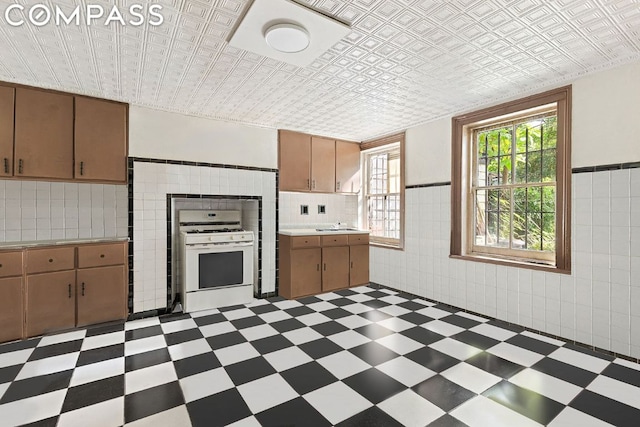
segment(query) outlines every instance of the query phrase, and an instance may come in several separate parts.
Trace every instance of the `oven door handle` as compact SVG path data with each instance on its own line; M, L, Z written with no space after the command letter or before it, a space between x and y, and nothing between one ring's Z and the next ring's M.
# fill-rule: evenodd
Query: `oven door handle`
M231 247L229 248L238 247L249 247L255 244L252 242L245 242L241 243L231 242L226 242L222 243L209 243L187 244L185 245L187 249L202 249L210 247Z

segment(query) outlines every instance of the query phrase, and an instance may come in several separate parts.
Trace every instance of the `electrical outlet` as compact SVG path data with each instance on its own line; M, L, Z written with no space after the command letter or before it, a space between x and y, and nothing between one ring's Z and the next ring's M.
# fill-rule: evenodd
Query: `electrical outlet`
M300 214L303 215L309 215L309 206L307 205L300 205Z
M318 214L326 214L326 206L324 205L318 205Z

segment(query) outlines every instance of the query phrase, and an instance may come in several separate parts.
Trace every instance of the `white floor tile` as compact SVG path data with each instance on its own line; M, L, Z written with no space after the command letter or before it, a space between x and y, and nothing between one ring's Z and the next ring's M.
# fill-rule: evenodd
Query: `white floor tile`
M155 326L160 324L159 317L152 317L150 318L141 319L128 322L125 323L125 331L138 329Z
M90 337L85 338L82 344L81 350L84 351L97 348L105 347L113 345L120 344L125 342L125 333L126 332L122 331L106 334Z
M566 407L560 414L547 425L550 427L613 427L612 425L589 415L570 407Z
M489 321L489 319L475 315L473 314L460 311L461 312L456 313L457 316L468 318L468 319L484 323L485 322Z
M337 382L314 391L304 396L307 401L326 418L334 425L372 406L373 404L342 382Z
M372 341L363 335L352 330L348 330L335 334L331 335L327 338L334 342L343 348L346 349L352 348L357 346Z
M329 310L337 308L336 307L336 306L328 302L324 301L319 301L319 302L308 304L307 307L317 312L325 311Z
M168 350L172 360L175 361L183 359L189 357L210 352L212 351L211 347L208 342L204 339L199 339L178 344L168 347Z
M288 309L302 306L303 304L295 300L287 300L283 301L280 301L273 304L275 306L282 310L286 310Z
M205 310L193 312L189 313L191 317L195 319L197 318L209 316L220 313L221 312L217 309L208 309L210 310Z
M307 363L314 360L303 351L297 347L289 347L273 352L269 353L263 356L275 369L279 372Z
M187 427L191 426L190 418L186 406L182 405L135 421L131 423L126 424L126 427L157 427L164 426Z
M540 424L511 410L506 407L483 396L478 396L461 405L450 412L452 416L465 423L470 427L540 427Z
M243 398L249 408L253 413L257 413L298 397L298 393L278 374L274 374L242 385L236 388Z
M472 346L450 338L446 338L436 342L429 345L429 347L433 348L443 353L451 356L459 360L465 360L472 357L481 352L481 350L477 348Z
M600 373L609 365L608 361L566 348L560 348L549 355L549 357L580 368L596 373Z
M80 353L76 352L34 361L26 363L18 374L15 380L19 380L32 377L37 376L74 369L79 355Z
M455 335L464 331L464 329L446 322L438 320L434 320L424 324L421 326L423 327L444 336L450 336Z
M272 323L292 318L293 317L284 311L280 310L277 311L274 311L258 315L261 319L268 323Z
M481 324L469 329L471 331L500 341L504 341L518 334L512 331L487 324Z
M357 315L352 315L348 316L335 320L339 323L346 327L352 329L354 329L367 325L374 323L361 316Z
M445 414L443 410L417 394L412 390L408 389L378 404L378 407L394 418L404 426L411 427L422 427L429 424Z
M392 334L376 340L376 342L384 346L401 355L409 353L423 347L423 344L417 342L409 338L399 334Z
M612 399L633 407L640 409L640 388L634 386L618 380L605 376L599 376L586 388L589 390Z
M4 394L11 384L11 382L6 382L8 383L0 384L0 398L1 400L4 395Z
M529 367L541 360L545 356L504 342L502 342L487 350L487 352L520 365Z
M582 388L559 379L529 368L527 368L510 378L509 382L543 395L561 403L568 405L582 390Z
M613 363L633 369L637 371L640 371L640 364L626 360L627 359L616 358Z
M297 320L308 326L311 326L331 321L331 319L324 315L320 313L311 313L301 316L297 316Z
M243 343L231 346L216 350L214 352L220 363L224 366L239 362L260 356L260 355L250 343Z
M346 305L341 307L341 308L354 314L361 314L361 313L373 310L373 308L362 304L355 303L355 304Z
M166 347L166 342L163 334L149 337L126 342L125 345L125 356L129 356L146 352Z
M240 332L248 341L253 341L271 336L277 335L279 332L271 326L267 324L259 325L247 328L241 329Z
M469 364L462 362L442 372L441 375L451 381L475 393L480 394L488 389L502 380L501 378Z
M307 327L297 329L293 330L283 333L282 335L294 344L299 345L308 342L314 341L324 337L316 331L312 329Z
M255 315L255 313L249 309L245 308L241 308L239 309L228 311L226 311L222 313L225 318L230 321L233 320L238 320L238 319L250 317Z
M227 427L262 427L262 426L254 416L251 416L236 422L228 425Z
M439 319L443 317L446 317L452 314L450 312L438 309L434 307L429 307L415 311L418 313L429 317L433 319Z
M416 325L412 323L396 317L391 318L387 319L377 322L377 324L386 328L392 330L396 332L400 332L415 327Z
M70 384L70 387L76 386L111 377L124 374L125 370L125 357L120 357L79 367L74 370Z
M379 308L378 310L387 314L394 316L398 316L411 312L410 310L394 305L389 305L391 306L387 306Z
M348 299L357 302L361 303L367 301L373 300L374 298L370 296L366 295L366 293L358 293L360 294L351 295L347 296Z
M327 292L327 293L316 295L316 297L325 301L328 301L336 299L342 298L342 296L338 294L331 292Z
M91 425L103 427L115 427L122 426L124 422L124 397L120 397L61 414L58 421L57 427L86 427L88 424L88 420L90 420Z
M237 330L229 321L223 321L225 322L220 322L200 327L200 330L204 337L210 337L224 334L230 332Z
M379 298L379 300L390 304L399 304L407 301L405 300L407 299L398 296L396 295L391 295Z
M564 341L557 340L543 335L538 334L528 331L524 331L520 334L524 336L525 336L557 346L561 346L566 345Z
M219 368L194 375L181 379L180 383L185 399L187 403L233 388L234 384L226 372L224 368Z
M133 394L133 393L177 380L177 375L174 366L172 362L165 363L125 373L125 394Z
M410 301L415 302L423 305L427 307L433 306L437 304L434 303L420 298L416 298Z
M411 360L401 356L393 359L377 366L376 368L408 387L411 387L435 375L435 373L427 368Z
M167 334L196 328L198 327L194 320L189 318L190 319L186 319L164 323L161 324L161 327L164 333Z
M5 353L0 354L0 366L5 367L26 363L29 358L35 349L33 348Z
M78 340L84 338L86 334L86 330L82 329L84 330L75 331L53 335L48 336L44 336L38 344L38 347L41 347L53 344Z
M353 354L347 351L342 351L317 360L317 362L339 379L343 379L370 368L371 366Z
M66 389L61 390L29 398L8 403L0 406L0 419L3 425L10 426L16 426L30 423L55 416L60 413L66 394Z

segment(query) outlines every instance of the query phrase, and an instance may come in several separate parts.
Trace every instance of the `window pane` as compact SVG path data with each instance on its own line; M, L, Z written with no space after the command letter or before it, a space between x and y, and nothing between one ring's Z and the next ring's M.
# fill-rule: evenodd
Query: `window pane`
M536 151L541 149L541 129L540 125L541 121L539 120L526 123L528 137L527 142L527 147L528 151Z
M547 149L542 151L542 182L554 182L556 179L556 149Z
M488 210L497 212L498 208L498 204L499 190L488 190Z
M498 134L500 141L500 155L510 155L512 147L512 129L508 128L498 130Z
M499 157L489 157L487 161L488 161L487 170L488 171L487 176L487 185L500 185L500 175L499 177L500 166Z
M541 174L542 164L541 151L537 151L531 152L528 153L526 166L527 170L527 182L541 182Z
M557 116L545 118L543 122L543 148L546 149L551 148L555 148L557 144Z
M500 176L499 180L502 185L511 183L511 171L512 159L510 155L506 155L499 158L500 166Z
M400 158L396 158L388 161L388 168L389 178L388 193L400 193Z
M547 251L555 251L555 214L542 214L542 229L543 243L542 250Z
M475 223L476 223L475 230L475 243L478 245L486 245L486 237L487 229L486 225L487 209L487 190L478 190L476 193L476 200Z
M541 212L542 207L542 203L541 188L539 187L532 187L527 190L527 212Z
M500 190L499 209L499 214L498 218L499 222L498 231L498 246L505 247L509 247L511 231L511 201L510 190Z
M527 148L527 128L526 124L522 124L516 127L516 153L525 153Z
M369 216L368 221L371 234L375 236L384 236L384 209L385 205L383 196L371 196L368 201L368 210Z
M556 199L556 192L554 186L546 186L542 188L542 213L555 213Z

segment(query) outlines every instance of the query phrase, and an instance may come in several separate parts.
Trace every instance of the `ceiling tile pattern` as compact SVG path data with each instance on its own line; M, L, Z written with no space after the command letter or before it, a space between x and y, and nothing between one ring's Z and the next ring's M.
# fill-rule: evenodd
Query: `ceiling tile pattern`
M9 81L113 99L164 110L274 128L284 128L354 140L366 140L444 116L562 82L604 68L640 60L640 2L636 0L468 0L441 1L427 0L298 0L299 3L351 25L352 32L309 66L300 68L228 46L228 39L251 0L155 0L162 5L163 25L122 26L118 24L22 26L13 28L4 21L4 10L15 2L28 7L40 3L70 11L77 5L100 4L109 9L115 4L125 10L133 3L148 4L144 0L88 1L83 0L31 1L0 1L0 80Z

